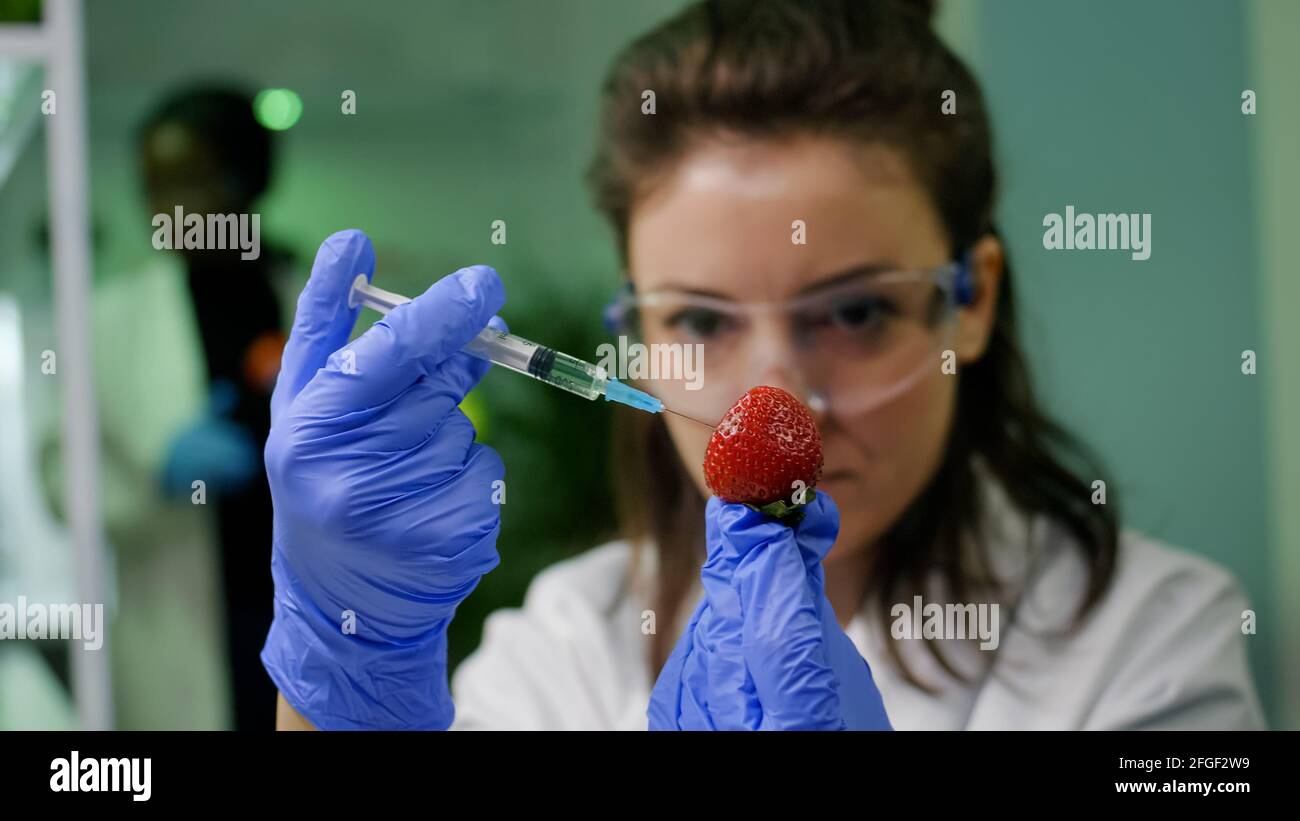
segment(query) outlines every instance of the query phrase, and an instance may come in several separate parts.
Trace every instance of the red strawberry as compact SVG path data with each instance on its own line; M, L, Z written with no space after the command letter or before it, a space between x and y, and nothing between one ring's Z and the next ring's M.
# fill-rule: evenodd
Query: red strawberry
M765 511L780 516L798 505L794 497L799 481L810 490L820 478L823 462L820 433L808 409L792 394L777 387L761 386L748 390L723 417L708 443L704 465L705 480L710 490L725 501L743 503L759 508L785 502ZM810 492L803 501L812 500Z

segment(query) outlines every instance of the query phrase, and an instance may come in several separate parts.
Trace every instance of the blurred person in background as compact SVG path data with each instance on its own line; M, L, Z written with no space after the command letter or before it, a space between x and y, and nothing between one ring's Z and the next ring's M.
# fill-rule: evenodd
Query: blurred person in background
M274 707L274 691L256 658L271 618L272 588L265 574L265 534L271 527L271 503L260 453L270 427L269 400L284 343L276 279L288 266L288 257L262 242L259 254L246 260L240 247L182 249L189 309L199 341L208 391L208 407L170 441L160 479L165 490L176 498L190 498L195 480L202 480L214 497L227 651L236 728L264 727ZM173 215L178 205L184 214L251 215L273 176L272 134L255 120L252 96L217 86L185 89L168 98L148 117L140 131L142 169L151 213Z

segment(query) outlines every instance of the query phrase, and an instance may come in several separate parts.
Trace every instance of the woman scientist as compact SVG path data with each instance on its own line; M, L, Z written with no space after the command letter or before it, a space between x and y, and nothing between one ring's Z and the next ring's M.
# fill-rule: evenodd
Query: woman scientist
M613 224L629 281L609 316L644 342L702 344L704 388L664 381L648 386L673 410L714 421L751 385L786 387L814 409L827 455L818 493L795 528L707 495L700 467L710 430L687 420L648 414L617 443L632 495L624 539L551 567L533 582L523 607L491 616L480 649L446 680L446 628L457 606L497 562L499 456L480 443L457 405L488 367L459 351L506 303L500 279L486 266L456 271L350 343L349 285L358 272L374 272L374 251L364 234L343 231L324 242L300 302L272 403L273 424L265 455L274 501L275 618L261 657L281 694L278 726L332 728L1065 728L1256 728L1263 725L1238 624L1246 604L1230 575L1207 562L1120 531L1110 507L1093 503L1093 479L1069 438L1034 403L1017 335L1010 274L991 223L995 183L989 123L975 79L930 30L928 3L749 1L696 3L625 50L608 76L593 182L597 203ZM912 630L926 606L990 615L991 632ZM956 92L957 114L940 110L947 90ZM655 92L654 114L641 112L646 89Z

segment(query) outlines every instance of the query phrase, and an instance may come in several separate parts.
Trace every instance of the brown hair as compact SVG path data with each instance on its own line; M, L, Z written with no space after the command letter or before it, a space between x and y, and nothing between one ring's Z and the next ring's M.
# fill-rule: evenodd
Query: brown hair
M694 4L633 43L617 57L603 87L603 109L596 154L589 175L597 207L609 218L625 265L629 215L639 196L699 138L722 132L760 139L817 134L889 146L901 152L932 198L946 228L954 259L991 232L995 190L991 130L981 91L968 69L938 38L929 26L933 3L896 0L713 0ZM1050 516L1074 536L1086 558L1090 578L1072 624L1078 625L1105 591L1114 572L1118 526L1113 507L1091 505L1089 486L1066 463L1071 460L1093 478L1101 475L1077 441L1044 414L1036 402L1018 340L1012 281L1008 269L999 292L995 327L983 358L960 371L957 410L944 458L933 479L873 549L866 587L887 634L891 604L921 594L928 573L938 570L954 601L995 586L984 547L978 540L981 513L974 462L980 459L1020 509ZM653 598L660 619L651 657L654 670L660 669L677 637L673 621L699 572L703 551L703 500L677 456L661 419L643 414L620 415L615 434L621 525L638 550L654 544L658 560ZM895 642L886 640L889 652L911 682L929 689L906 668ZM977 546L974 571L960 559L967 537ZM942 94L956 93L958 115L941 113ZM655 114L641 112L643 91L655 91ZM932 642L926 645L946 671L958 675Z

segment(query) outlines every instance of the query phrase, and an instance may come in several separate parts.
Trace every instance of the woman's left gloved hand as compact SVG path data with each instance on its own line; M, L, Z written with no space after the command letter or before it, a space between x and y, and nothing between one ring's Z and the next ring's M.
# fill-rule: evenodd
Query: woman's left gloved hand
M839 513L832 499L819 492L805 509L806 516L793 528L746 506L710 498L706 510L707 558L702 570L705 594L655 684L648 710L649 729L733 730L748 729L892 729L869 667L840 627L825 595L822 562L839 532Z

